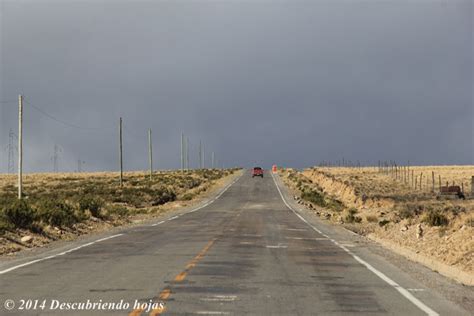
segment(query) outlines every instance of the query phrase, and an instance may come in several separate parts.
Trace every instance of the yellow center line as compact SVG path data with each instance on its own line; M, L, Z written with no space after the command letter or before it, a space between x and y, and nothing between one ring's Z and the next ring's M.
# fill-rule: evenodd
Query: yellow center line
M167 300L171 294L171 290L168 288L167 288L163 290L160 294L159 298L162 300Z
M178 282L182 282L185 278L187 274L187 272L185 271L183 271L174 278L174 281Z
M189 270L195 267L196 263L194 262L192 262L190 263L186 266L187 271L188 270Z
M217 239L216 237L210 241L207 244L198 254L198 255L191 260L186 266L184 271L180 272L174 279L175 282L183 282L188 274L205 255L213 245ZM162 302L166 300L171 296L171 290L168 288L166 288L160 293L159 298ZM152 316L156 316L160 315L165 312L166 308L164 306L152 310L149 315ZM140 316L144 309L136 309L131 312L128 316Z
M175 282L183 282L186 277L189 271L196 266L197 263L204 257L207 252L212 246L214 243L216 239L212 239L214 240L209 241L207 245L199 252L197 256L192 259L186 266L185 270L178 274L174 279Z
M129 312L129 316L138 316L142 314L140 313L142 313L144 309L141 308L133 310L130 314Z

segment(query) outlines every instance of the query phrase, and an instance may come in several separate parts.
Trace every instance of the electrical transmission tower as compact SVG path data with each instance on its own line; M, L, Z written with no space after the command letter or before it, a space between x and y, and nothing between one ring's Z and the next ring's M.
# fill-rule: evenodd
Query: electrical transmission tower
M59 153L63 151L62 150L56 143L54 146L54 151L52 159L53 163L53 172L57 173L59 169L58 167L59 157Z
M85 164L85 161L83 161L80 159L79 158L77 162L78 164L77 172L80 173L84 170L82 168L83 164Z

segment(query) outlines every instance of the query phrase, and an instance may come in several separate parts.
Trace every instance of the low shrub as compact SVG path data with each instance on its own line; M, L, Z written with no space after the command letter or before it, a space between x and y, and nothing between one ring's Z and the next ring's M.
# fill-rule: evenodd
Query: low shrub
M341 201L331 198L330 199L326 199L325 202L327 207L337 212L341 212L343 211L345 207L343 203Z
M54 226L70 226L79 221L75 214L74 208L69 204L63 201L44 200L40 203L37 210L37 219L44 223Z
M0 214L0 235L2 235L7 231L12 229L13 227L13 225L11 224L3 213L3 211L1 211Z
M437 210L430 210L425 216L423 220L423 222L424 222L431 226L444 226L448 225L449 221L448 219L441 211Z
M88 195L84 195L86 196L81 197L79 201L79 210L83 212L87 210L90 211L91 215L95 217L100 217L100 213L103 206L103 201L98 198Z
M125 203L129 205L131 205L137 208L142 207L143 202L144 200L143 196L143 192L138 188L124 188L121 190L116 192L116 194L112 200L112 202L119 203Z
M119 217L126 217L129 213L128 209L124 206L120 205L108 205L106 209L108 214L111 215L116 215Z
M166 188L162 188L155 190L155 191L152 197L152 206L156 206L164 204L176 200L176 193L172 189Z
M415 203L416 204L404 204L400 206L399 205L398 216L402 219L409 219L421 214L423 212L425 208L423 205L419 205Z
M466 225L469 227L474 227L474 217L470 217L472 218L468 218L466 221Z
M405 205L399 209L398 214L401 219L407 219L412 218L416 215L415 214L414 210L409 207Z
M363 219L355 215L356 213L357 215L358 211L356 208L350 208L349 210L348 208L347 214L344 219L346 223L360 223L362 220Z
M379 226L382 227L383 227L390 223L390 221L385 219L380 221L379 222Z
M3 226L8 227L10 223L13 227L25 228L29 228L35 219L35 212L28 203L24 200L17 200L15 199L13 200L6 201L1 211L4 224Z
M185 201L188 201L193 199L194 198L194 194L190 193L187 193L183 195L181 199Z
M367 215L366 218L367 222L375 223L378 222L378 217L374 215Z
M311 191L306 191L302 192L301 197L302 199L310 202L320 206L325 207L326 205L326 203L323 195L316 191L310 190Z
M445 213L446 212L450 212L449 211L455 216L459 215L461 213L466 213L466 208L458 205L454 205L456 206L449 206L444 208Z

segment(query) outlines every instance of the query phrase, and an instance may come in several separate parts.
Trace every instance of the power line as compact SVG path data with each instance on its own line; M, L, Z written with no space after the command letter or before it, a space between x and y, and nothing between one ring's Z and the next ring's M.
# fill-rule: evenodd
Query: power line
M84 130L103 130L108 128L101 127L103 128L98 128L84 127L70 123L67 122L57 118L38 107L25 100L23 101L39 112L50 119L62 124L68 127Z

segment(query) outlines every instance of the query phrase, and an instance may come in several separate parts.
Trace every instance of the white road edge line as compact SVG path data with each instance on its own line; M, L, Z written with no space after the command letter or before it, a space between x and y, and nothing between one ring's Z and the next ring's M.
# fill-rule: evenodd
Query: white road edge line
M157 226L162 224L166 221L161 221L152 225L150 226Z
M238 177L225 187L222 190L218 195L197 208L193 209L189 211L176 216L174 216L166 220L150 225L150 226L154 227L164 223L167 221L170 221L187 214L189 214L197 211L208 206L214 202L218 199L234 184L244 175L242 173L242 175Z
M439 316L439 314L430 308L414 296L406 289L402 287L397 283L378 270L345 247L339 243L322 232L311 224L299 214L288 204L281 191L276 181L274 174L272 172L272 177L276 187L285 205L296 215L304 222L316 231L324 236L328 238L336 245L350 255L357 261L384 281L393 287L402 295L420 309L428 315L433 316Z
M57 257L62 256L67 254L78 250L82 248L90 246L94 244L114 238L124 235L122 234L117 234L111 236L96 240L68 250L57 254L45 257L31 261L3 270L0 271L0 275L5 274L14 270L43 261Z
M68 250L60 253L41 258L34 260L2 270L0 270L0 275L13 271L22 267L28 266L33 264L65 255L91 245L104 241L124 235L125 234L117 234L111 236L99 239L82 245ZM183 215L194 212L203 208L209 205L219 198L223 194L234 184L241 178L243 174L237 178L224 188L214 199L195 209L190 211L173 217L167 220L172 220L177 218ZM152 225L150 226L156 226L164 223L166 221L162 221Z

